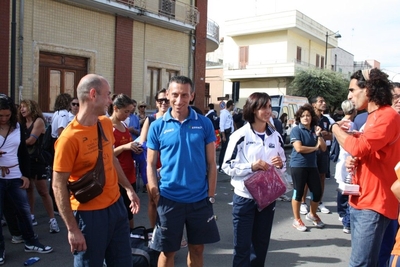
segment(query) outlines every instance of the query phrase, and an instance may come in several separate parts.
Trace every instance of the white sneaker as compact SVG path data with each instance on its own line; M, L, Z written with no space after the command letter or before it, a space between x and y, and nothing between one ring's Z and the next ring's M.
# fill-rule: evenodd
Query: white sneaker
M309 212L308 207L306 203L301 203L300 210L300 214L306 215Z
M318 207L318 211L319 211L325 214L329 214L330 212L330 210L326 208L322 202L321 201Z
M57 222L55 218L51 218L53 219L50 219L49 224L50 224L50 228L49 232L52 233L56 233L60 232L60 229Z
M323 228L325 225L317 215L315 217L313 216L309 213L306 216L306 220L310 221L318 228Z
M15 244L24 243L24 239L23 239L22 235L18 236L12 236L11 243Z
M303 232L307 230L307 228L304 224L301 219L297 219L299 220L294 219L293 222L292 226L298 230L299 231Z

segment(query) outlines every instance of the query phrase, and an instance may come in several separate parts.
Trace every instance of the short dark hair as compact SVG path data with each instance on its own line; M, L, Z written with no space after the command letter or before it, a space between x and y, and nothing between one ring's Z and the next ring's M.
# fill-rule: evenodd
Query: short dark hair
M258 110L266 106L271 100L270 96L267 93L255 92L248 97L245 104L243 108L243 119L250 123L254 123L255 121L254 111Z
M233 100L228 100L226 104L226 108L227 108L231 107L234 103L233 104Z
M374 68L369 70L369 78L367 81L360 69L351 75L350 79L357 79L357 86L363 89L368 88L367 93L368 101L374 103L379 106L392 105L393 93L392 95L393 86L390 82L387 74L376 68Z
M159 94L162 93L166 93L167 90L164 88L163 88L159 90L155 96L155 99L157 102Z
M318 123L318 117L317 117L313 107L309 104L304 104L306 105L301 106L297 111L295 115L295 120L298 125L300 124L300 119L302 114L306 111L308 111L311 115L312 118L311 125L309 126L313 127L317 125Z
M208 106L210 109L214 109L214 104L210 103L209 105L208 103Z
M193 93L195 91L193 85L193 83L191 79L185 76L172 76L167 86L168 90L170 85L170 84L174 82L180 84L189 84L191 88L191 93Z

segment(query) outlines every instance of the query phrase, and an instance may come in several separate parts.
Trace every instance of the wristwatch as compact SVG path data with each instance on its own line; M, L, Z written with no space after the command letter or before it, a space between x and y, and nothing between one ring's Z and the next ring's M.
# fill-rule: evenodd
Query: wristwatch
M215 202L215 198L211 196L210 195L209 199L208 199L211 204L214 204Z

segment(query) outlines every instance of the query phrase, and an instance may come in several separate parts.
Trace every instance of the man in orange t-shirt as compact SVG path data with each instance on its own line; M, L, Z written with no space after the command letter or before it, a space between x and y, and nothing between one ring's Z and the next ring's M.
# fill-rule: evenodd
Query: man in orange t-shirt
M69 125L65 128L55 145L55 156L53 170L53 189L59 210L68 230L68 240L70 244L71 251L74 255L74 266L102 266L104 260L111 266L132 266L132 261L129 237L129 225L126 210L119 190L118 183L125 189L131 202L131 210L135 215L139 210L139 199L124 173L118 161L113 152L113 146L114 140L112 123L110 119L104 116L106 108L111 104L110 93L110 87L106 79L98 75L90 74L82 78L77 87L77 91L80 107L79 112ZM101 123L105 138L102 136L104 174L106 181L102 193L86 203L81 203L68 191L67 182L77 180L93 168L99 156L97 122Z
M369 115L362 133L350 135L342 129L348 129L349 122L343 121L333 123L331 129L339 143L351 156L346 161L346 167L354 174L353 183L360 186L360 196L351 195L349 200L350 208L352 251L349 266L377 266L379 253L384 233L391 220L397 218L398 212L398 202L390 189L392 184L396 181L395 166L400 160L400 116L392 107L392 86L388 79L388 75L376 68L356 71L351 77L348 98L358 110L367 109Z

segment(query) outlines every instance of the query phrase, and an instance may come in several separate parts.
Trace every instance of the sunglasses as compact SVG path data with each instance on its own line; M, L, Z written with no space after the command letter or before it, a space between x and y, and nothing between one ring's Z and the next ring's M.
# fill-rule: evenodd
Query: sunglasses
M71 103L73 107L74 106L78 106L79 108L79 103Z
M146 108L146 106L139 106L139 108Z
M164 104L162 103L169 104L170 101L166 98L160 98L162 99L157 99L157 102L160 104Z

